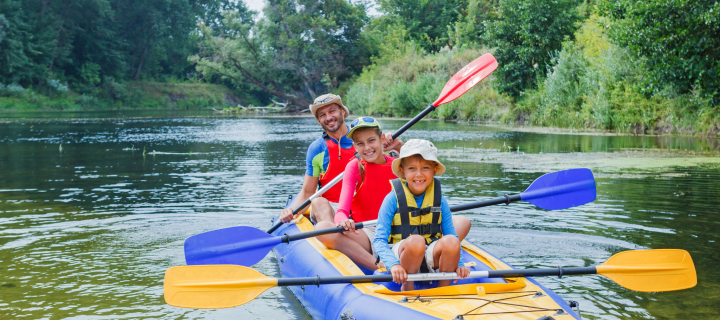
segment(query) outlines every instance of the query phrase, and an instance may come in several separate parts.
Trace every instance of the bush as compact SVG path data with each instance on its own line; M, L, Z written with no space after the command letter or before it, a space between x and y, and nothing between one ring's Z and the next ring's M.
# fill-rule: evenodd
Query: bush
M416 50L407 51L403 54L391 59L387 58L381 63L366 68L363 72L348 88L344 101L353 114L362 115L413 117L437 99L447 80L465 65L488 50L465 49L424 55ZM497 92L491 84L493 80L491 76L457 100L442 106L428 116L443 119L482 120L498 119L509 109L511 102L510 98Z
M645 66L645 61L634 56L629 50L612 44L601 26L599 17L591 16L576 33L576 41L563 43L563 49L552 59L553 63L544 79L540 79L538 89L526 93L505 119L514 121L522 119L529 124L545 126L584 128L597 128L639 133L655 131L685 133L709 132L720 129L714 126L717 122L717 110L710 105L710 98L702 94L700 89L688 94L681 93L670 85L661 91L654 94L651 73Z
M528 89L534 88L538 73L542 74L542 68L551 63L551 54L560 50L566 38L571 37L577 28L577 23L581 17L578 8L579 1L575 0L499 0L500 19L487 24L487 32L485 39L493 46L497 48L496 52L502 79L499 85L501 91L516 97Z

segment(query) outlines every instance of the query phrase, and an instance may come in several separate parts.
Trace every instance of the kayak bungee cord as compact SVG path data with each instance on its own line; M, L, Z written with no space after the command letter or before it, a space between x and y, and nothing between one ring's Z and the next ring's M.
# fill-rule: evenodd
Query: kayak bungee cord
M405 298L399 303L411 303L415 302L426 303L430 303L434 300L472 300L483 301L485 303L465 313L457 315L453 320L462 320L469 316L477 316L521 313L538 312L553 312L552 316L568 314L563 308L545 308L536 306L505 302L509 300L530 297L541 296L545 295L540 291L516 291L514 292L508 292L486 293L486 295L495 295L518 294L517 296L508 297L495 300L470 295L464 296L454 296L454 297L430 295L426 296L419 295L411 298ZM494 304L516 307L527 308L528 310L497 312L492 312L472 313L478 310Z

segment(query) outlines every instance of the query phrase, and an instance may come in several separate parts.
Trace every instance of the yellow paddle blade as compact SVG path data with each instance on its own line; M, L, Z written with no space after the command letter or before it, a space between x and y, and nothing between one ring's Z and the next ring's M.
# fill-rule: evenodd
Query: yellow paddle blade
M374 291L377 293L389 295L400 295L415 296L419 295L426 296L448 296L474 294L478 293L478 287L483 287L486 294L487 293L505 292L520 289L526 286L524 280L512 283L488 283L480 284L476 283L472 284L454 285L443 287L420 290L404 291L400 292L396 291L392 291L384 287Z
M235 307L251 301L268 289L277 286L277 279L264 276L251 268L234 265L203 265L199 266L183 266L170 268L166 271L164 283L164 296L167 304L178 307L191 308L213 309Z
M627 251L616 254L603 264L597 267L597 272L628 289L643 292L655 292L680 290L694 287L697 283L696 271L690 255L686 250L672 249L657 249L655 250L643 250Z

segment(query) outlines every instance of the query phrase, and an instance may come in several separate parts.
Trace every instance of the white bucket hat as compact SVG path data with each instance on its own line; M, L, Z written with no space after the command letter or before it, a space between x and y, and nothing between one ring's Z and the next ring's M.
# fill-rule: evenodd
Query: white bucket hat
M427 161L433 161L437 164L438 168L435 175L442 175L446 170L445 166L437 159L438 150L431 141L420 139L409 139L402 147L400 151L400 157L392 161L392 170L395 175L402 178L399 167L400 169L401 160L416 154L418 154Z
M339 95L330 94L327 94L316 97L312 105L309 106L309 108L314 117L317 119L317 110L325 106L332 104L336 104L340 106L345 112L346 117L350 115L349 109L343 105L341 98Z

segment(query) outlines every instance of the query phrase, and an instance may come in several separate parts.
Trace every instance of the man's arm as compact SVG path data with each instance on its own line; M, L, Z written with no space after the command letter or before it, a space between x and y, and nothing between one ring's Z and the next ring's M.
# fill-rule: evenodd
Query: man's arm
M283 210L280 216L281 221L284 223L290 222L295 216L292 215L293 210L305 201L316 192L317 184L318 186L319 177L313 177L305 174L302 188L297 196L291 206ZM300 214L305 211L303 211L298 214Z

